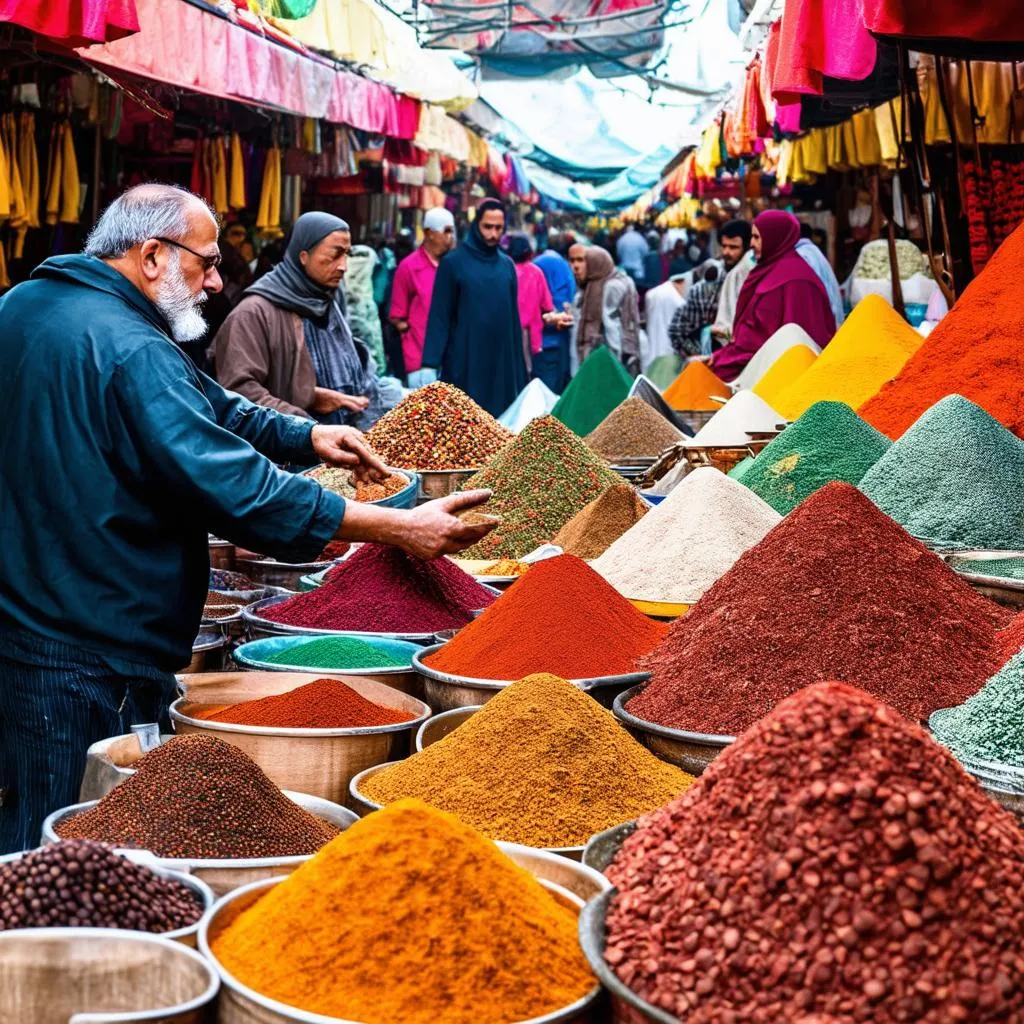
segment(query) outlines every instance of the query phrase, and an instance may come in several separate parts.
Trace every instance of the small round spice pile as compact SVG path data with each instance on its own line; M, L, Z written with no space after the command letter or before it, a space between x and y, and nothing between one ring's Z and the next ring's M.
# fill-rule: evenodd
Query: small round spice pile
M411 656L400 658L370 643L355 637L336 636L325 636L279 650L264 659L267 663L321 669L346 669L396 667L411 665Z
M394 467L429 471L476 468L486 463L512 439L512 434L458 388L443 382L436 382L414 391L380 419L368 433L367 440L386 463Z
M500 559L480 569L477 575L490 576L520 576L530 569L530 564L511 559Z
M314 478L325 489L341 495L346 498L366 502L378 501L394 495L404 489L409 483L407 479L396 474L390 474L383 482L356 482L351 471L343 468L323 465L311 471L308 475Z
M209 619L225 618L235 614L248 602L241 601L240 599L218 591L210 590L207 595L203 612L203 617ZM256 591L253 598L257 599L261 591Z
M599 346L585 359L552 409L552 415L577 435L583 437L592 432L614 408L626 399L633 382L632 378L621 362L607 346Z
M789 348L776 359L768 370L754 386L751 390L771 405L799 376L813 365L817 358L817 353L804 345L798 344Z
M555 536L552 543L562 548L564 552L585 559L596 559L615 541L644 517L652 507L641 499L632 486L622 483L609 488L578 512Z
M446 558L424 561L391 546L365 543L358 551L331 571L322 586L311 592L303 593L264 610L265 618L295 626L343 631L403 633L428 632L463 626L472 619L474 611L489 606L495 596Z
M914 536L928 543L942 546L1009 550L1024 548L1024 443L985 411L959 395L950 395L925 412L860 481L861 490Z
M582 846L592 835L665 804L691 785L693 777L659 760L636 741L595 700L565 680L539 673L509 685L454 732L409 758L373 775L362 784L362 792L374 802L388 804L404 797L415 797L453 814L492 838L537 847Z
M253 591L261 591L265 585L256 582L244 574L227 570L210 568L209 573L209 590L224 590L236 592Z
M101 843L84 840L73 840L44 846L0 867L0 931L24 928L72 926L83 927L115 928L154 933L173 931L193 925L203 915L203 908L193 892L179 882L162 878L149 869L119 855Z
M112 790L95 806L59 823L55 829L62 839L86 838L121 846L148 849L159 857L230 859L310 855L336 835L338 829L312 815L285 797L253 760L236 747L209 736L189 735L175 738L149 752L137 765L135 773Z
M670 406L677 411L710 411L720 409L723 403L714 401L714 397L728 399L732 393L729 387L702 362L690 362L683 369L673 382L665 389L663 396Z
M741 481L783 516L826 483L839 480L856 485L886 451L892 443L864 421L844 402L817 402L770 443L747 468Z
M381 706L367 699L346 684L334 679L324 678L306 684L288 692L237 704L199 717L210 721L264 727L311 729L361 728L388 725L410 720L414 715L399 709Z
M849 484L832 482L809 497L715 583L685 617L675 623L665 641L639 664L654 673L648 687L628 703L627 709L638 718L694 732L735 735L769 712L780 699L811 683L840 675L887 701L913 721L924 721L932 711L959 703L978 690L1005 660L995 631L1007 623L1011 614L983 597Z
M550 673L566 679L583 679L632 673L635 659L651 650L665 635L668 627L645 617L580 559L567 554L536 563L529 572L511 585L502 598L425 661L433 669L467 677L515 681L533 673Z
M977 693L960 706L935 711L929 721L929 726L937 739L952 750L958 758L975 761L982 760L1024 768L1024 724L1020 711L1024 704L1024 654L1018 653Z
M584 439L591 449L612 463L618 459L634 457L657 456L665 449L684 439L684 435L650 405L639 397L631 397L618 406Z
M620 483L622 479L575 434L550 415L532 421L513 442L465 484L465 489L489 488L495 491L485 510L501 517L502 521L492 532L462 555L466 558L491 559L501 557L520 558L551 539L576 513L608 487Z
M842 1022L966 1022L981 1024L1024 1019L1024 962L1019 953L1024 927L1024 836L1012 816L998 807L926 733L874 698L843 683L820 683L787 699L721 755L684 796L643 818L606 871L617 890L609 905L605 958L620 979L642 998L690 1024Z
M368 1024L481 1024L509 1024L549 1014L582 998L595 983L578 947L576 911L562 904L488 840L452 816L414 800L403 800L358 822L238 916L212 943L213 954L229 973L264 996L315 1014Z

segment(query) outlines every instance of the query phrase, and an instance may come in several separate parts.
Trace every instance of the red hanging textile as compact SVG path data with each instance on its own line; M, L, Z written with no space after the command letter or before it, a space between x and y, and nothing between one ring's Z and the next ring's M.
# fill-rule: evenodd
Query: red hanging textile
M59 41L68 46L87 46L93 43L115 40L138 32L140 28L134 0L0 0L0 22L12 22L37 33Z
M782 19L780 58L807 71L815 82L814 75L857 81L867 78L876 66L877 44L864 25L860 0L786 0Z
M867 29L877 34L908 37L918 40L945 40L958 47L970 42L1009 45L1024 43L1024 20L1020 0L862 0L864 21Z

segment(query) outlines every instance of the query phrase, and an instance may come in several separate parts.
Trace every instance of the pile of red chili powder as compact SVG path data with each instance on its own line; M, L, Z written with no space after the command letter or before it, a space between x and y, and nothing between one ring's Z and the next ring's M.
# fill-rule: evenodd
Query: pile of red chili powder
M199 717L210 721L264 727L315 729L362 728L393 724L410 720L414 716L405 710L377 705L343 682L328 678L321 678L287 692L237 704Z
M318 629L405 633L427 632L461 627L471 620L474 612L494 602L494 595L448 559L422 560L391 546L367 544L330 572L324 584L314 591L303 593L264 610L263 617L291 625Z
M953 1022L977 1023L1024 1020L1024 833L925 732L867 694L841 683L821 683L788 698L722 754L686 794L642 819L606 872L617 889L608 912L605 958L623 982L645 999L691 1024L763 1024Z
M460 676L514 681L535 673L548 673L566 679L584 679L633 672L635 659L651 650L666 635L667 627L644 616L582 560L569 554L535 563L529 572L514 582L499 601L426 660L432 668Z
M654 673L648 687L628 703L626 710L640 718L689 731L735 735L769 712L782 698L811 683L836 678L864 687L914 721L923 721L937 708L956 706L975 693L1006 660L995 631L1008 623L1011 613L984 598L849 483L831 483L810 496L720 578L685 617L675 623L665 641L639 664Z

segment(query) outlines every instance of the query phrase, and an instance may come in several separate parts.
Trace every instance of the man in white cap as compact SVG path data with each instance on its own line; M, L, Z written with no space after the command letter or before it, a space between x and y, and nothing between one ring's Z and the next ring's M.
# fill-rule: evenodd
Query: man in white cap
M424 239L421 247L398 265L393 282L389 318L401 336L405 370L410 386L417 386L421 372L426 328L437 269L442 258L451 250L455 241L454 218L446 208L439 207L427 211L423 219Z

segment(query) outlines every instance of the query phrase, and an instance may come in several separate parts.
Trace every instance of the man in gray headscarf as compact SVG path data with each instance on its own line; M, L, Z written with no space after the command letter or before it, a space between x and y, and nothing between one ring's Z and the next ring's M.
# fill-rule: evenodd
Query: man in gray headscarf
M343 280L351 247L350 226L342 219L326 213L310 211L296 221L282 262L248 288L213 340L217 378L223 386L267 407L329 423L348 425L367 430L383 412L375 363L367 347L354 339L346 316Z

